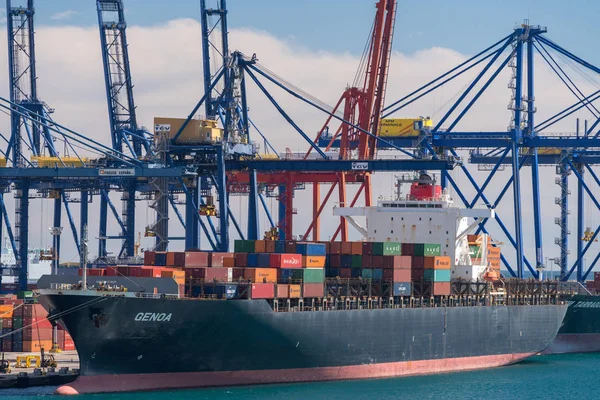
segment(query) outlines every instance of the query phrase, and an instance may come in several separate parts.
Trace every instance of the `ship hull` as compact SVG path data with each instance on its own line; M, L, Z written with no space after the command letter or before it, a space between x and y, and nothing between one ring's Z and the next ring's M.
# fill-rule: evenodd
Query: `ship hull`
M230 301L146 299L126 297L101 297L74 295L41 295L40 300L48 309L65 313L61 318L73 338L80 357L81 377L74 383L58 390L62 394L131 391L176 388L391 377L479 369L511 364L544 350L556 335L566 311L566 306L515 306L414 308L367 310L294 312L274 312L265 300L238 300Z
M600 296L585 296L579 295L572 298L563 323L555 339L543 353L547 354L583 353L588 352L600 352Z

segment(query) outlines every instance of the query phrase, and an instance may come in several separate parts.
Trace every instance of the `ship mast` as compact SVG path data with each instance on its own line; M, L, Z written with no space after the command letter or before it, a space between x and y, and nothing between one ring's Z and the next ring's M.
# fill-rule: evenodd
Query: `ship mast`
M82 261L82 269L83 267L82 276L82 290L87 290L87 273L88 251L88 228L86 223L83 228L81 246L81 252L80 256Z

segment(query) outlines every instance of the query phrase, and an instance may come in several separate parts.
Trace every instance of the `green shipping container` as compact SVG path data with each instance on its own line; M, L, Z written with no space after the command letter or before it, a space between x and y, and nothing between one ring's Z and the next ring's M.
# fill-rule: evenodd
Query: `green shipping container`
M235 240L234 245L234 251L237 253L254 253L255 251L255 242L252 240Z
M362 256L360 255L352 255L351 267L354 268L361 268L362 266Z
M22 317L19 317L13 316L13 329L23 328L23 321Z
M359 272L361 272L361 277L363 278L372 279L373 277L373 270L371 269L363 269Z
M384 245L382 242L374 242L371 244L372 248L371 254L374 255L383 255L383 251Z
M382 255L388 255L392 256L397 255L397 256L401 255L401 244L397 242L384 242L383 244L383 248Z
M17 293L17 299L33 299L33 292L31 291L22 291Z
M440 256L441 254L441 245L439 244L424 244L424 256Z
M424 272L424 280L426 281L437 282L450 282L451 278L451 271L449 270L435 270L425 269Z
M307 268L305 269L294 269L292 275L292 279L301 279L305 283L323 283L325 279L325 268Z

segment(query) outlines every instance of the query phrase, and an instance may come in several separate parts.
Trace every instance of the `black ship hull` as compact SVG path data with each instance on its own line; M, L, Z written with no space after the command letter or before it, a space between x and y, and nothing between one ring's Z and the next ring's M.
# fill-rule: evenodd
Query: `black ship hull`
M494 367L514 363L544 350L555 337L566 312L566 305L409 308L333 311L274 312L265 300L199 300L159 299L71 294L46 294L39 297L40 302L53 313L62 312L62 321L73 338L79 355L81 376L74 384L58 389L61 394L147 390L173 388L386 377L436 373Z
M546 354L585 353L586 352L600 352L600 296L591 296L579 295L573 297L570 302L564 322L558 333L556 338L544 352Z

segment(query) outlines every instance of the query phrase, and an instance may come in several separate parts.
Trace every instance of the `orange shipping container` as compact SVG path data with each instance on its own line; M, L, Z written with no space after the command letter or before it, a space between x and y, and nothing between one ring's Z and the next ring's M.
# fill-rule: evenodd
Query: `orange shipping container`
M11 303L11 305L0 305L0 318L12 318L13 316L13 311L14 307Z
M175 280L177 284L184 284L185 282L185 273L184 271L174 270L163 270L165 271L161 271L161 277L166 278L171 278Z
M500 270L500 260L490 260L490 264L492 268L496 270Z
M448 270L451 268L451 261L449 256L426 256L424 262L425 262L424 267L425 269Z
M228 268L236 267L235 266L235 258L223 258L223 267Z
M244 271L244 278L250 280L255 283L277 283L277 269L273 268L246 268Z
M267 253L275 253L275 241L271 240L267 240L265 243L265 249Z
M351 254L354 255L361 255L362 253L362 249L363 245L362 242L351 242Z
M292 298L300 298L301 296L301 285L290 284L289 287L289 297Z
M289 298L289 285L287 284L279 284L277 285L276 296L278 298Z
M341 242L341 254L349 255L352 254L352 242Z
M306 268L325 268L326 256L303 256L302 259L302 266Z
M489 247L488 250L488 257L491 258L500 258L501 253L501 249L498 247Z
M32 341L23 341L22 344L22 351L25 352L40 352L42 348L46 351L49 351L52 347L52 340L45 340L37 341L39 340L36 340Z
M256 240L255 243L255 253L265 253L266 251L266 241L264 240Z

